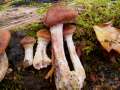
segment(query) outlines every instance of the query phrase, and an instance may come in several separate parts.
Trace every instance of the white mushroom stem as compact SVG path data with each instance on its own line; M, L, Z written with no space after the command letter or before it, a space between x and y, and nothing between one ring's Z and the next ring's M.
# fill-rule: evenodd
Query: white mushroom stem
M83 84L85 77L86 79L85 71L82 65L78 56L77 55L75 48L74 43L72 39L72 34L68 34L70 35L66 35L65 37L67 44L70 55L72 63L73 63L74 68L77 73L79 73L80 78L81 80L80 79L81 83L82 84Z
M72 39L72 35L66 35L65 37L67 44L70 55L72 61L75 71L85 74L84 68L83 67L77 54L75 48L74 43Z
M9 64L8 66L8 59L6 53L4 53L0 55L0 81L2 81L5 76L7 72Z
M33 61L33 48L34 44L29 44L24 46L25 51L24 64L30 66L32 65Z
M62 71L59 72L64 73L64 71L70 70L66 59L63 45L63 24L56 24L58 25L54 25L54 26L50 28L51 35L53 48L54 49L55 59L56 57L55 63L58 67L57 70L58 68Z
M73 53L75 53L76 54L74 45L72 42L73 47L72 45L72 48L71 45L68 47L70 47L73 49L70 50L72 57L74 57L73 59L75 62L76 63L73 62L76 69L76 70L72 71L70 71L65 55L64 51L63 42L63 24L58 24L50 28L52 43L52 45L54 50L55 60L55 70L56 68L55 73L55 82L57 90L81 90L82 86L83 86L83 82L85 78L85 73L81 63L80 62L76 55L75 55L75 57ZM79 63L76 65L77 61ZM75 61L75 58L76 59L78 60ZM77 65L80 65L80 67L78 66ZM80 69L80 71L78 70L77 69ZM71 42L72 38L70 41ZM68 43L70 44L71 44L71 43Z
M55 81L57 90L61 89L64 90L66 87L66 90L70 90L69 87L70 87L69 78L69 74L70 70L65 56L63 44L63 24L58 24L56 25L55 25L50 28L52 43L53 48L55 57L55 64L54 62L55 66L55 70L56 68L55 73Z
M35 69L39 70L48 66L51 62L51 61L47 55L46 50L48 44L48 40L47 42L44 38L40 37L39 36L38 40L37 44L38 43L35 54L33 62L33 65Z
M47 46L49 43L50 42L46 41L46 45L43 46L43 60L44 60L42 64L43 64L43 67L47 67L51 62L51 60L48 56L46 50L47 50Z

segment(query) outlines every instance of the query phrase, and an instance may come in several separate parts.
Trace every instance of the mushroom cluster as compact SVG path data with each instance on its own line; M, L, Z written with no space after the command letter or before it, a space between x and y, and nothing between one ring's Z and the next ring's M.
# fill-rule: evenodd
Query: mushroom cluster
M50 36L51 38L50 33L50 32L45 29L38 31L37 34L38 39L37 43L38 43L35 54L33 62L33 67L38 70L39 70L48 66L49 64L50 66L51 61L49 57L47 55L46 51L47 45L48 45L50 41Z
M75 89L80 90L83 86L84 79L86 78L86 77L84 69L76 53L74 45L72 38L72 35L76 28L76 27L72 25L68 26L65 27L63 31L63 23L68 22L75 19L78 14L74 9L65 7L66 6L56 5L55 5L50 8L49 9L45 17L44 18L44 24L49 27L50 27L51 36L51 40L54 53L55 57L54 65L55 67L55 81L57 90L77 90ZM64 31L64 36L65 40L66 40L70 55L73 65L75 69L76 70L71 71L66 58L64 50L63 39L63 33Z
M85 78L86 78L85 71L76 52L74 44L72 37L76 29L76 26L72 24L71 24L64 25L64 23L74 21L78 14L74 9L70 8L60 5L56 4L49 8L46 15L44 16L43 21L46 26L50 28L48 29L50 30L44 29L39 30L36 34L37 38L37 45L35 53L35 55L33 54L34 52L33 48L35 43L36 43L36 39L33 37L29 36L25 36L20 42L23 47L25 51L24 59L23 61L23 65L25 68L31 66L32 64L34 68L38 70L45 68L49 65L52 64L52 68L50 71L50 73L54 72L55 74L55 81L57 90L81 90L81 87L82 89ZM8 44L10 37L10 33L7 31L0 31L0 70L0 80L2 80L8 68L8 59L6 55L5 50ZM65 55L64 48L64 44L63 42L65 38L65 42L66 41L72 64L73 64L74 70L70 70L70 68L68 64L68 61ZM49 58L47 54L47 47L50 42L51 42L52 48L52 59ZM50 76L48 75L46 78L47 78ZM54 56L54 60L53 58Z

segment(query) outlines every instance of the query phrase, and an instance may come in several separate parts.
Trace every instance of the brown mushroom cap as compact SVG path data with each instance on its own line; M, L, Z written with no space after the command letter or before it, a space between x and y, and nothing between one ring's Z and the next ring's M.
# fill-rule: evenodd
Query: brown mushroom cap
M43 38L48 41L50 41L51 37L51 36L50 32L46 29L43 29L37 32L37 37L39 37Z
M34 37L29 36L25 36L21 41L20 43L24 46L24 45L29 44L34 44L36 41Z
M75 32L76 28L76 26L74 25L67 25L65 26L64 27L64 31L63 32L64 36L71 34L73 34Z
M4 52L8 45L11 35L9 31L5 30L0 30L0 54Z
M59 23L64 23L66 21L70 21L75 19L78 14L74 9L70 8L60 5L56 4L58 5L54 5L50 8L49 8L47 13L46 16L45 16L43 21L45 25L50 27L51 26L55 25Z

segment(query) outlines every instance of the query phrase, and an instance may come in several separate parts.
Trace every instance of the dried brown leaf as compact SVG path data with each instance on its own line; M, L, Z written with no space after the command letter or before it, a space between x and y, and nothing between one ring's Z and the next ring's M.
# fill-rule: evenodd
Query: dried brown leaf
M114 50L119 53L120 53L120 30L114 27L109 23L103 23L105 24L97 25L96 25L93 27L98 40L100 42L104 49L105 49L109 52L112 50Z

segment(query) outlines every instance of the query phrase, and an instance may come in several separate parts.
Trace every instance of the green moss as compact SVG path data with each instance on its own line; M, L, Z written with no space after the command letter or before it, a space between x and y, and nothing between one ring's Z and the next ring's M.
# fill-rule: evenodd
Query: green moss
M37 13L40 15L42 15L46 13L48 9L52 4L50 3L46 3L38 4L40 3L37 4L38 8Z
M117 0L114 2L113 2L110 0L74 0L69 3L74 3L75 6L77 6L77 8L82 8L83 10L83 12L82 10L76 20L77 28L77 30L75 34L74 35L74 40L79 42L84 41L85 41L86 45L88 43L90 43L89 46L85 46L84 52L87 53L94 54L98 52L99 54L103 52L100 48L99 50L100 43L98 47L98 44L97 39L93 29L93 26L98 24L107 22L112 21L114 26L120 28L120 1L118 0ZM89 54L87 55L86 53L86 59L88 59L92 58ZM94 51L93 49L94 47Z
M34 36L35 38L36 34L36 31L41 30L39 29L43 28L43 25L38 23L33 23L33 24L26 26L25 30L24 28L26 34L30 36Z
M75 42L82 43L83 40L85 44L83 48L82 49L83 53L82 60L88 64L84 64L85 70L87 74L88 75L91 71L95 71L102 70L102 68L104 65L104 63L97 65L99 64L97 64L93 62L99 60L104 60L104 61L109 58L108 57L104 57L103 52L103 51L100 46L100 45L97 40L96 36L93 29L93 25L94 25L110 21L112 21L114 26L120 28L120 0L116 0L116 2L111 2L111 0L69 0L65 0L64 4L71 6L77 7L78 8L82 6L83 10L84 9L79 15L77 18L76 25L77 25L77 29L73 37ZM24 86L22 82L21 82L23 78L21 73L19 73L15 75L17 79L15 80L3 80L0 84L0 90L2 87L2 90L23 90ZM25 32L27 35L36 37L36 32L42 28L44 28L44 25L40 23L33 23L26 26L18 28L15 30L13 31L20 31L18 30ZM35 6L39 8L37 11L38 14L41 15L45 14L47 10L52 4L50 3L38 3L32 2L34 3L30 3L29 6ZM33 73L37 79L43 78L42 71L37 71ZM120 65L119 62L112 65L110 66L117 69ZM89 87L86 83L86 88ZM120 61L119 59L120 57L118 57L118 61ZM2 10L2 6L0 6L1 7L0 9ZM98 65L98 68L95 68L95 66L97 67ZM113 75L115 75L114 72ZM116 75L115 77L117 77Z
M5 11L9 8L11 8L10 4L11 5L10 1L9 3L5 4L0 4L0 12L3 11Z
M0 10L1 12L4 8L3 5L0 5Z
M40 23L33 23L31 24L30 24L17 28L13 30L10 30L13 32L20 31L25 33L26 35L36 37L36 32L41 29L46 27L42 24Z

